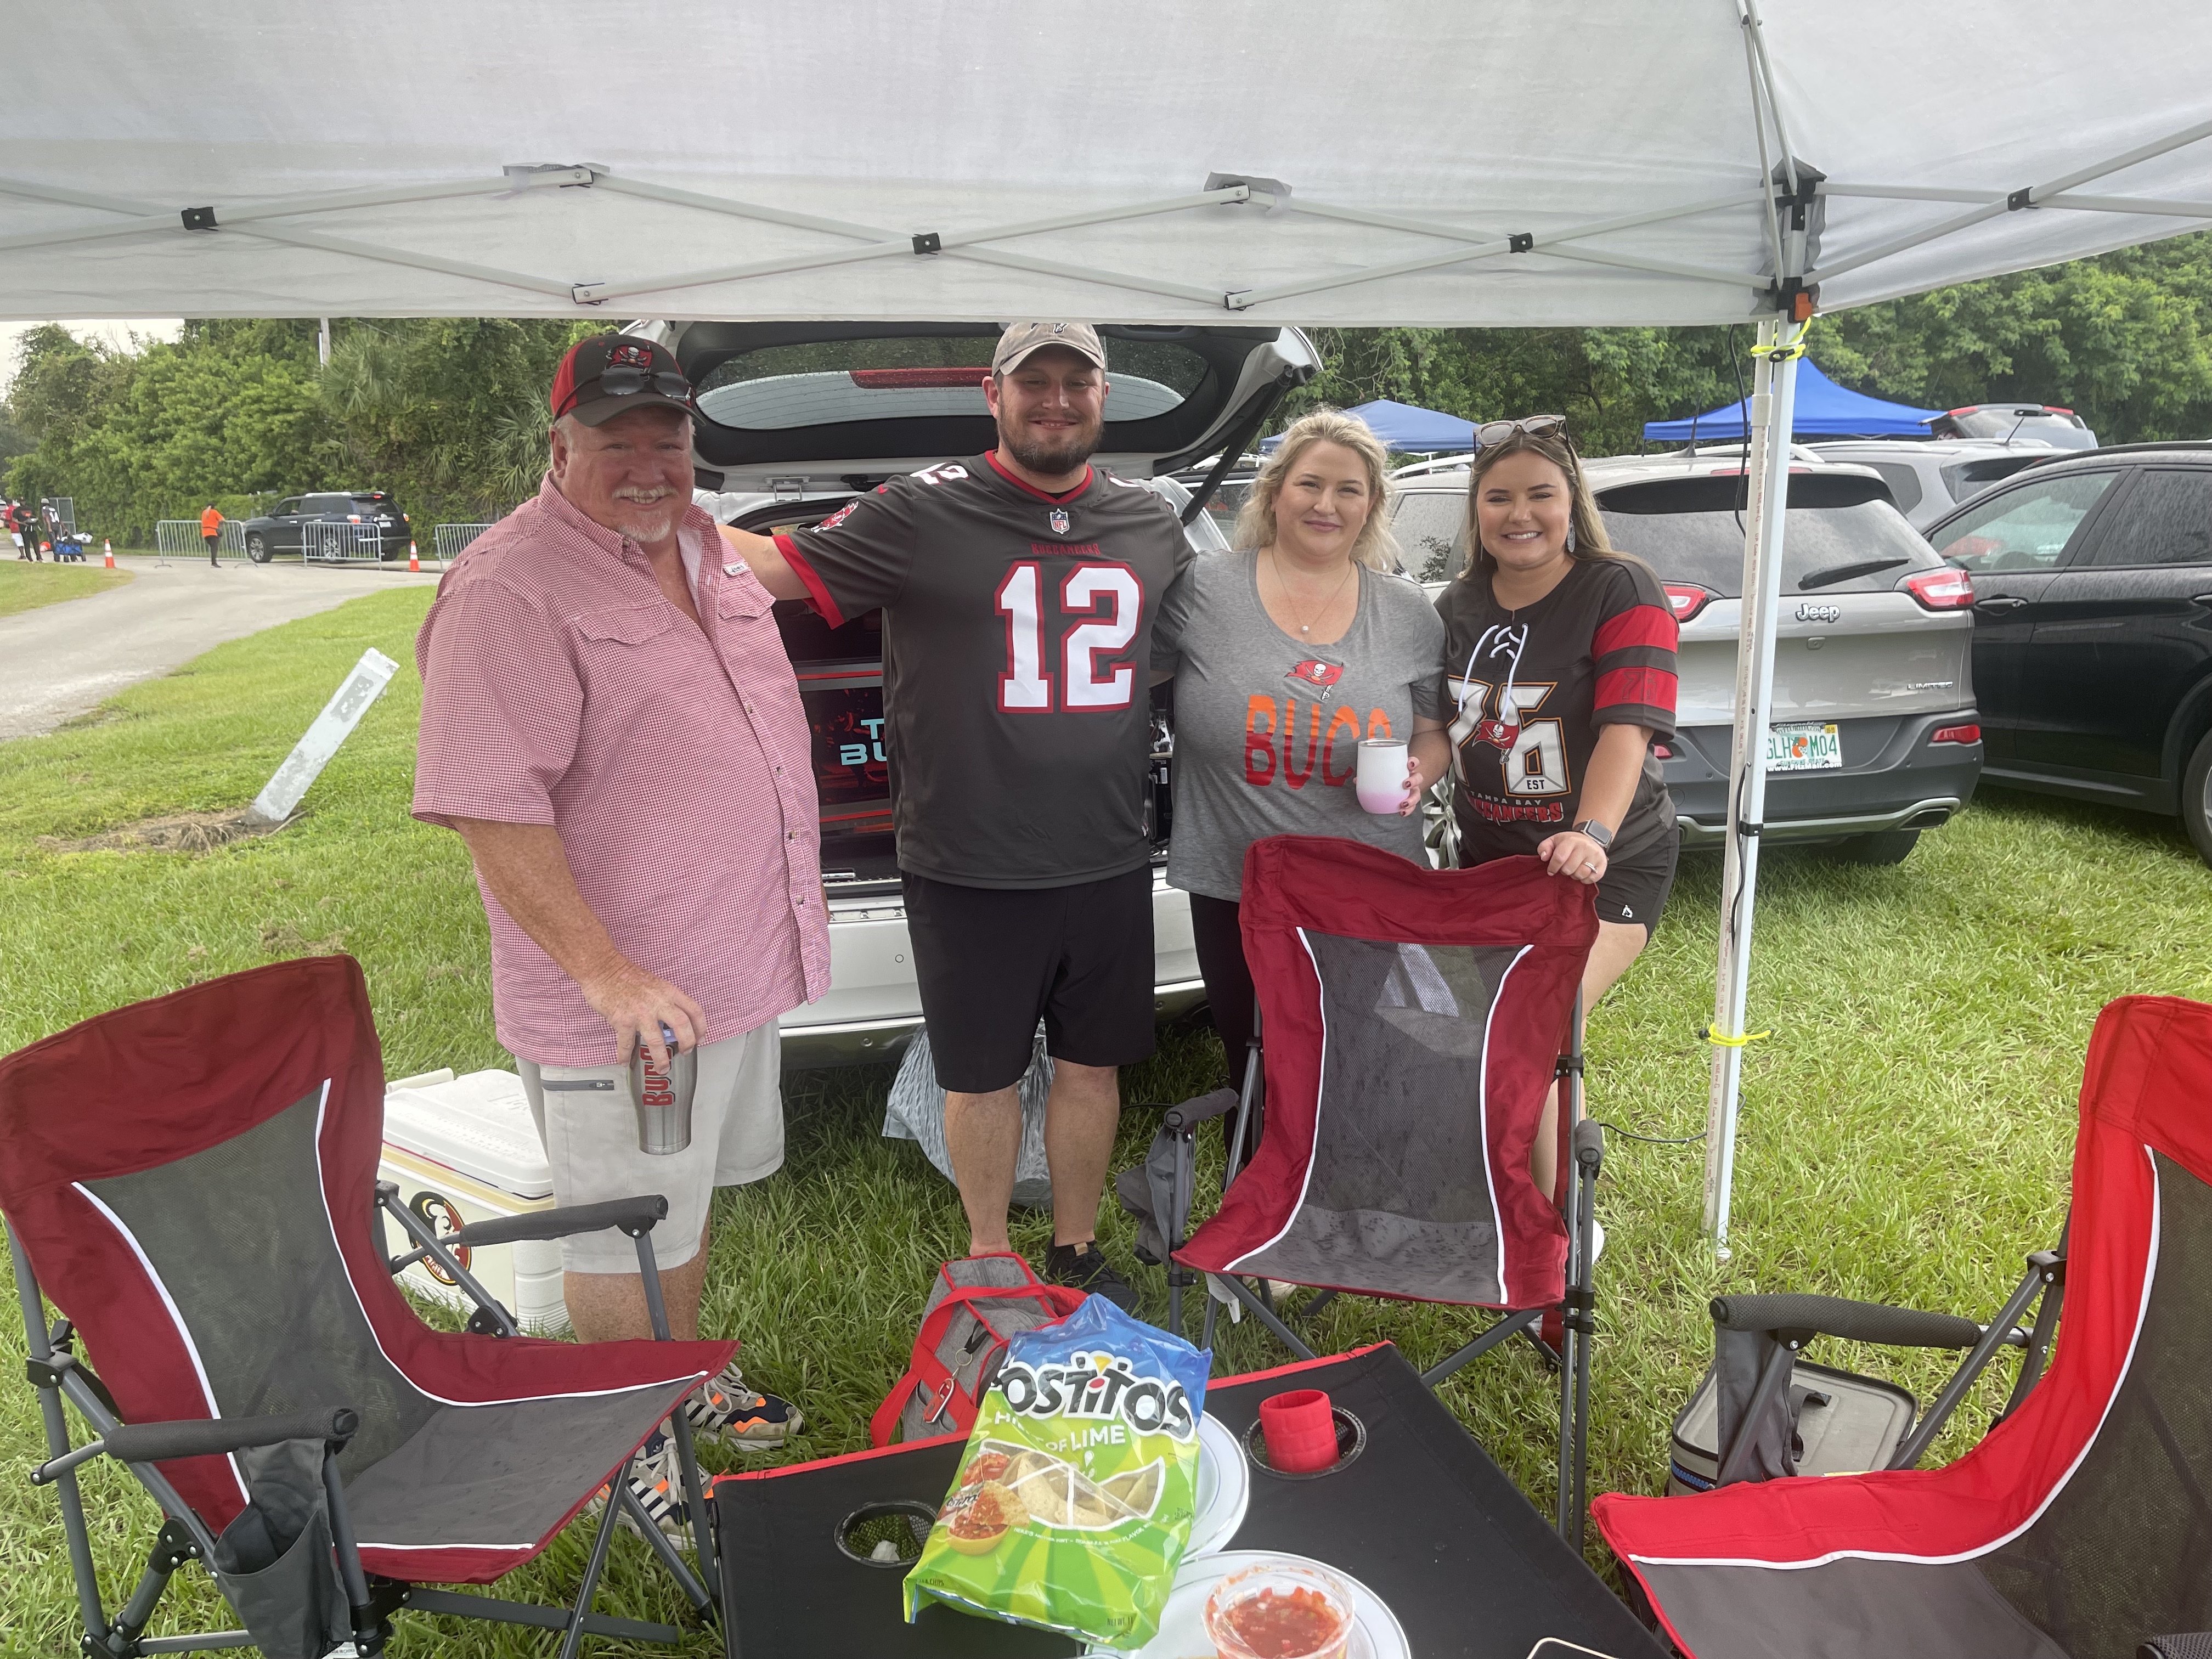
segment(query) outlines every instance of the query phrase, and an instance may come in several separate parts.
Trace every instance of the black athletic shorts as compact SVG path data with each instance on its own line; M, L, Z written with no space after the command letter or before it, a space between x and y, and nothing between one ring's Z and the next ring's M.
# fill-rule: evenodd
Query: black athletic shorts
M902 872L907 921L937 1081L945 1090L985 1094L1016 1085L1029 1067L1037 1021L1043 1019L1051 1055L1083 1066L1111 1066L1142 1061L1156 1048L1152 871L1146 867L1102 880L1050 889L989 889L957 885Z
M1680 845L1679 834L1669 831L1619 857L1608 857L1607 870L1597 884L1597 913L1600 921L1625 925L1643 925L1648 932L1654 929L1668 896L1676 872Z

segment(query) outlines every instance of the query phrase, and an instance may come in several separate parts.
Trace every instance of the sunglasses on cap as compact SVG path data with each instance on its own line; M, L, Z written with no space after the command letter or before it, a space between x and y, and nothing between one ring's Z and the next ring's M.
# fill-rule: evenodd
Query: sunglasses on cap
M1534 438L1565 434L1566 416L1554 414L1538 414L1517 419L1492 421L1482 423L1474 428L1474 443L1477 450L1495 447L1506 441L1516 434Z
M614 366L588 380L579 382L556 415L564 414L592 398L623 398L650 390L667 398L689 403L694 395L692 386L682 374L671 370L649 370L631 367Z

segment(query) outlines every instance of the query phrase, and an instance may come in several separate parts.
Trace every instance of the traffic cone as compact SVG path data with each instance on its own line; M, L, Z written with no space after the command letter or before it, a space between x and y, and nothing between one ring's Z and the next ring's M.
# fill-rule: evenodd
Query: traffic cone
M419 573L421 568L416 542L410 539L408 568L411 573Z
M111 569L116 568L112 548L112 538L103 538L103 544L105 568Z

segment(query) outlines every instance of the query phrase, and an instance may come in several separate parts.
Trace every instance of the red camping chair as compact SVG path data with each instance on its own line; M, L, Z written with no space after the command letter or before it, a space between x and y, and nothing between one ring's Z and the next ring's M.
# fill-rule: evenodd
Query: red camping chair
M1362 842L1287 836L1255 842L1245 859L1240 919L1265 1036L1266 1127L1249 1165L1234 1164L1256 1086L1249 1066L1222 1206L1171 1258L1212 1276L1297 1354L1314 1352L1239 1274L1322 1289L1300 1317L1339 1292L1494 1308L1506 1316L1422 1375L1431 1388L1485 1351L1562 1312L1559 1527L1580 1540L1592 1310L1590 1201L1603 1151L1597 1125L1576 1122L1580 1066L1575 1012L1582 972L1598 928L1590 891L1520 857L1466 870L1431 870ZM1546 1096L1556 1077L1562 1084L1561 1198L1538 1190L1528 1166Z
M364 981L349 957L283 962L118 1009L0 1059L0 1192L50 1456L32 1480L56 1486L90 1655L113 1656L248 1644L310 1659L347 1640L363 1656L381 1652L396 1607L562 1630L566 1656L589 1633L674 1644L678 1629L591 1613L618 1504L606 1505L574 1606L556 1609L417 1587L490 1582L537 1556L604 1485L642 1522L620 1474L665 1416L734 1352L733 1342L571 1344L515 1336L502 1311L488 1321L499 1337L439 1333L420 1322L397 1289L375 1226L384 1076ZM105 1453L128 1465L167 1517L129 1602L110 1617L94 1571L75 1466ZM656 1328L665 1332L648 1232L666 1206L656 1196L484 1223L447 1242L482 1244L617 1226L636 1240ZM171 1573L190 1559L208 1565L248 1630L183 1637L143 1636ZM697 1609L710 1610L715 1565L704 1543L696 1576L657 1528L641 1529ZM696 1469L680 1412L675 1416L697 1540L708 1537ZM98 1437L73 1445L64 1399ZM65 1316L47 1328L41 1290ZM453 1255L440 1249L440 1265L465 1281Z
M2212 1248L2212 1007L2173 999L2128 997L2106 1008L2091 1038L2081 1101L2060 1340L2050 1369L1974 1449L1948 1467L1732 1485L1687 1498L1599 1497L1595 1519L1680 1649L1696 1659L1762 1659L1783 1650L1810 1659L2102 1659L2212 1653L2212 1328L2203 1303ZM2027 1297L2017 1293L1989 1334L2009 1340ZM2033 1362L2045 1321L2020 1334Z

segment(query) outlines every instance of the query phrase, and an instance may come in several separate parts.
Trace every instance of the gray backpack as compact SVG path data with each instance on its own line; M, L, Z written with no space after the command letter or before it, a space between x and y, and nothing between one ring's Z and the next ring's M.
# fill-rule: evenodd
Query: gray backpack
M969 1431L982 1396L995 1379L1011 1339L1054 1322L1079 1308L1086 1292L1039 1280L1025 1259L1016 1253L1002 1253L961 1259L943 1264L927 1302L907 1370L871 1419L871 1441L878 1449L890 1443L895 1428L904 1443Z

